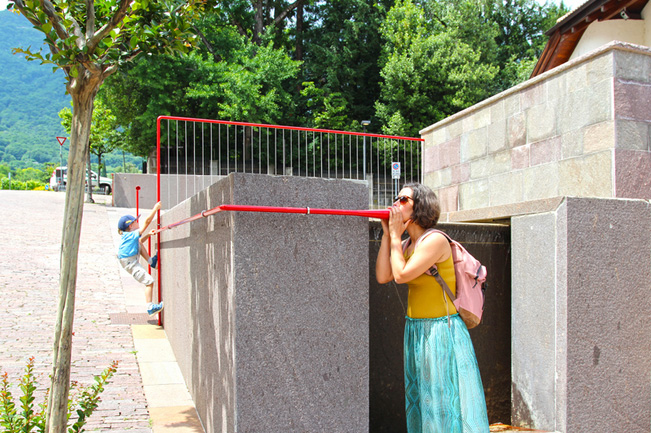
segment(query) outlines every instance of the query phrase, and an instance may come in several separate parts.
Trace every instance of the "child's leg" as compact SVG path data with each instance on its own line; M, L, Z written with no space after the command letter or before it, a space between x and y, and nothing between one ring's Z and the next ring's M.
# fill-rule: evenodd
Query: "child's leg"
M146 286L145 291L145 296L146 302L148 305L152 303L153 297L153 288L154 284L153 283L151 284Z
M150 263L151 258L143 244L140 244L140 249L139 247L140 255L147 261L145 262Z

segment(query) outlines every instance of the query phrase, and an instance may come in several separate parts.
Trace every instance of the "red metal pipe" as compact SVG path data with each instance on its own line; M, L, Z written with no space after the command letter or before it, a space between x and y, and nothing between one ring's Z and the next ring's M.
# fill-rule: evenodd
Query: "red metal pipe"
M202 212L193 216L157 229L156 234L164 230L171 229L180 225L194 221L217 213L223 211L263 212L270 213L280 213L330 215L357 216L370 218L389 219L389 209L371 210L326 209L303 207L281 207L263 206L241 205L221 205L214 208Z
M302 131L327 133L349 135L363 136L379 138L396 139L412 141L424 142L423 138L397 136L377 134L334 130L280 125L264 124L218 120L197 118L192 118L173 116L159 116L157 120L158 128L160 128L160 122L162 119L173 120L219 124L243 126L277 129L284 129ZM157 143L160 143L160 130Z
M157 121L157 202L161 202L161 187L160 183L161 175L161 165L160 167L161 155L160 142L161 132L160 117ZM157 232L156 244L159 255L158 254L157 271L157 282L158 302L162 302L161 265L162 260L161 254L160 241L161 241L159 232ZM160 229L161 225L161 214L159 209L157 213L157 229ZM158 315L158 326L162 326L162 318L163 312L161 311Z

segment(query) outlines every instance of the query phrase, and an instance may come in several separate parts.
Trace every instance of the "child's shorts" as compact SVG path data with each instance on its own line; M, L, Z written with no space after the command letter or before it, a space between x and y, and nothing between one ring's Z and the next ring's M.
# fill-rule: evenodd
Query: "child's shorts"
M126 258L119 259L121 266L139 282L145 285L149 285L154 283L154 278L146 271L144 267L140 264L138 255L134 255Z

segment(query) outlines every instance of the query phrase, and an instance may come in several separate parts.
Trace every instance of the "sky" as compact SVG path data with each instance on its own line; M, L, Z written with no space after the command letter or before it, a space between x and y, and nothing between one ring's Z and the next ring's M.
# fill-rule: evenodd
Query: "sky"
M564 0L565 5L569 7L570 9L571 10L584 3L587 0ZM0 0L0 10L2 10L6 9L7 1L8 0ZM560 0L550 0L554 3L560 3ZM539 0L541 3L545 0Z

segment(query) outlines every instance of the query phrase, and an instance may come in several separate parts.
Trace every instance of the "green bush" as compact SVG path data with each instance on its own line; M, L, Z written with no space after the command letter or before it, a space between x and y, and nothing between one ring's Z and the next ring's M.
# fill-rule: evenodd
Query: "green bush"
M43 402L38 405L38 409L34 410L34 393L38 387L34 375L34 357L28 359L25 371L19 382L19 387L23 394L19 399L19 406L17 407L10 389L8 376L6 372L1 376L0 393L0 425L4 428L3 432L10 433L21 433L44 432L46 425L47 401L49 393L48 387ZM84 431L83 427L98 405L100 396L109 380L117 370L118 362L114 361L111 365L100 374L94 378L95 384L80 389L77 383L72 382L68 405L68 433L76 433Z
M42 182L37 181L33 180L28 180L26 183L26 189L30 190L34 190L42 186Z

